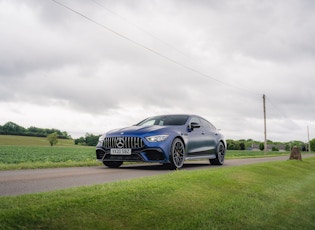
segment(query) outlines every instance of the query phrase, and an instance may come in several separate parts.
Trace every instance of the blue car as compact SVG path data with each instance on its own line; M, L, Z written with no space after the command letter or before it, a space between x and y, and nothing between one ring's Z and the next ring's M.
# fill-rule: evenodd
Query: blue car
M110 131L100 137L96 149L96 156L97 160L102 161L105 166L112 168L117 168L125 162L150 162L161 163L167 165L172 169L177 169L181 168L186 160L208 159L212 165L223 165L226 151L226 141L223 135L208 121L200 116L194 115L179 114L177 115L161 115L148 118L133 126Z

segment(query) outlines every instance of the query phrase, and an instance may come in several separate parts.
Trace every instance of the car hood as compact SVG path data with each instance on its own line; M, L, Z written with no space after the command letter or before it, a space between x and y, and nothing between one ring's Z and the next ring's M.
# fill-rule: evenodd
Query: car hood
M147 133L155 133L157 134L165 130L165 131L169 129L169 127L167 126L129 126L131 127L120 128L122 129L117 129L107 132L106 135L114 136L127 135L139 135Z

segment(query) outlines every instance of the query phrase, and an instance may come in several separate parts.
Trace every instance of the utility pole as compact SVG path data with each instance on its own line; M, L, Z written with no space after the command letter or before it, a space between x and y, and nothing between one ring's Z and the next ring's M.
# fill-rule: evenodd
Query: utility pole
M308 151L311 152L310 145L309 132L309 126L307 126L308 138Z
M265 94L263 94L263 104L264 120L264 152L266 155L267 151L267 138L266 123L266 109L265 98Z

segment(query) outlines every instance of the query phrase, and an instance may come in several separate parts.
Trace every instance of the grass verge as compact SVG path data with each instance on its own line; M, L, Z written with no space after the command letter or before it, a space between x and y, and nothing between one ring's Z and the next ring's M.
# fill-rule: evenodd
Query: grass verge
M283 156L288 156L291 154L288 152L272 151L268 151L266 154L264 151L260 151L242 150L227 150L227 155L226 153L227 159L246 158L260 158L264 157ZM303 154L306 154L306 152L303 152Z
M163 175L151 177L92 186L74 188L58 191L12 197L0 197L0 221L2 229L315 229L315 157L299 161L292 161L274 162L234 167L214 168L207 170L188 171L182 170Z

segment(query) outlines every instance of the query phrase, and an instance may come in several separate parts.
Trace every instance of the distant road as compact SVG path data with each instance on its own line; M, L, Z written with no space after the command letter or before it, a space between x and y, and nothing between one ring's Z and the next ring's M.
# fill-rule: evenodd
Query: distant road
M0 196L10 196L56 190L72 187L106 183L117 181L169 173L173 171L165 169L161 164L139 164L135 165L123 165L117 169L111 169L104 166L88 167L55 168L51 169L19 170L0 171ZM226 160L223 167L235 166L265 162L287 160L289 156L281 156L279 157L257 158L240 159ZM181 170L186 170L209 169L219 167L210 165L207 161L198 161L194 162L187 162ZM304 158L315 156L315 154L308 154L301 156Z

